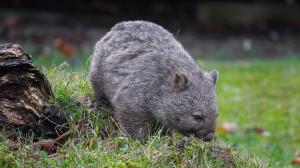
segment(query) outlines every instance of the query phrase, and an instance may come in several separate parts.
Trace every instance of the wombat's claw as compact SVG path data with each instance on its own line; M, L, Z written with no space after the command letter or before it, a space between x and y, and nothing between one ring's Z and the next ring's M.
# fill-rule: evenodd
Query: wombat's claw
M110 103L104 100L100 100L96 102L96 101L93 102L95 106L95 107L100 108L111 108L111 105L109 104Z

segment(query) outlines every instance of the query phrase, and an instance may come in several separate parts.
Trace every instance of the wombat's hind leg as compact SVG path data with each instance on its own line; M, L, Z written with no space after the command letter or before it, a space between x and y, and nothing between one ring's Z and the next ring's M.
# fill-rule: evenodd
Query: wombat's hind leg
M138 139L141 140L145 138L146 137L149 130L148 123L149 123L148 121L133 115L127 115L124 113L120 113L123 115L119 115L116 112L119 125L122 132L134 139ZM126 113L129 114L131 113Z

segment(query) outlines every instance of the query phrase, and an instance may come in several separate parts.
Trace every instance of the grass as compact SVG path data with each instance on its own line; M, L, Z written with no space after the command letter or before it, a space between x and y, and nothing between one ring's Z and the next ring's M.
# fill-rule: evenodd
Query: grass
M55 102L61 106L68 117L73 128L76 123L81 122L81 127L71 135L55 154L48 156L45 152L33 149L28 143L23 143L19 149L11 151L5 133L0 134L0 165L8 167L227 167L292 167L291 161L295 153L300 150L300 137L299 133L300 123L300 77L300 59L294 58L287 59L222 62L200 62L207 69L217 68L220 74L217 84L217 89L220 115L218 119L219 126L224 122L235 123L238 128L229 133L217 132L218 139L211 143L205 143L193 137L185 137L177 133L167 136L162 136L158 133L150 136L144 141L136 141L122 136L116 130L112 130L107 138L103 138L103 130L110 130L111 124L115 122L113 118L106 115L106 109L91 110L78 102L87 95L92 95L92 91L89 85L87 77L86 62L81 71L77 72L67 71L68 67L65 63L58 66L51 66L43 69L52 85L55 95ZM263 136L252 131L255 126L270 132L270 136Z
M242 149L248 153L254 154L262 159L267 160L272 167L290 167L295 153L300 151L300 137L299 133L300 123L300 77L300 60L297 58L287 58L289 59L267 60L257 60L245 62L225 63L217 63L211 67L217 67L221 74L217 89L219 96L219 108L220 112L219 123L226 122L236 123L238 126L238 130L229 134L219 135L219 138L226 143L235 144L238 148ZM270 132L270 136L265 137L257 134L250 130L254 127L260 127L265 129Z

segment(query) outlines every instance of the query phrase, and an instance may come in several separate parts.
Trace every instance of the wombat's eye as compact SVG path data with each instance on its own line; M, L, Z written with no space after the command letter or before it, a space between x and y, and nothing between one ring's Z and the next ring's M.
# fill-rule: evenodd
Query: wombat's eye
M196 115L192 115L195 120L200 121L204 120L204 116L203 115L195 114Z

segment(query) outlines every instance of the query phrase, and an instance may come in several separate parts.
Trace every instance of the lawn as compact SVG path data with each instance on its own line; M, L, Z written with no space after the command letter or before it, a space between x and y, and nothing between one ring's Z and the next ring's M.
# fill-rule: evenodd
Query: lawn
M167 136L162 136L158 132L151 135L144 141L135 141L122 136L110 126L115 120L107 115L107 109L90 109L85 106L85 98L93 94L88 82L86 62L81 70L74 72L70 71L67 64L62 64L58 66L47 66L42 68L52 85L55 95L54 101L59 105L70 120L70 128L80 122L80 128L75 131L58 150L55 154L47 156L45 152L33 148L28 141L16 150L9 149L9 144L6 140L6 133L1 133L0 154L0 165L11 167L30 167L34 166L47 167L164 167L286 167L292 167L291 161L296 153L300 151L300 70L300 59L296 58L284 58L286 59L268 60L228 61L198 61L206 69L218 69L220 77L217 83L217 88L219 111L217 139L209 144L192 137L185 137L177 133ZM221 126L225 123L235 125L234 129L224 131ZM109 137L103 136L103 130ZM42 61L38 60L37 64L41 65Z
M267 60L258 60L242 62L234 62L209 64L209 67L216 67L220 73L220 79L217 86L220 116L218 121L219 125L225 122L234 123L237 125L237 129L232 131L231 133L219 134L219 140L228 144L235 146L249 154L253 154L266 161L273 167L287 167L291 166L291 161L296 153L300 152L300 84L300 60L295 58L287 58L289 59ZM270 135L266 136L254 132L253 130L255 127L267 130Z

